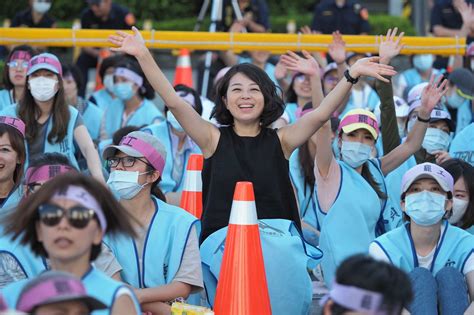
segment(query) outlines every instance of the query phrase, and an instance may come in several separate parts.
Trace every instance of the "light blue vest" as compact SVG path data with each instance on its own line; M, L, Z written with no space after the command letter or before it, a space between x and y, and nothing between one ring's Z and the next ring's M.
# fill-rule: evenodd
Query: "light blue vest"
M92 312L93 315L109 315L117 297L117 292L121 289L129 290L131 296L136 308L137 314L141 314L140 307L134 294L126 285L111 278L102 272L92 267L82 278L82 282L85 287L88 294L104 303L109 308L104 310L100 310ZM8 307L13 309L15 308L20 294L22 290L29 281L26 279L11 284L2 289L2 294Z
M451 144L449 151L450 156L454 158L458 158L463 160L469 163L474 167L474 123L472 123L463 129L460 133L456 135Z
M292 221L281 219L263 219L258 221L267 282L271 304L272 314L309 314L312 298L312 284L306 268L313 269L322 257L322 251L304 242L302 237ZM202 244L200 249L203 266L203 275L208 302L213 306L222 261L225 241L227 233L227 226L210 235Z
M17 188L10 192L6 199L0 205L0 215L3 214L10 209L13 209L17 207L23 196L23 189L21 184Z
M377 104L380 103L380 99L377 93L371 88L369 91L366 101L366 103L363 108L373 112ZM339 116L340 120L349 111L356 108L352 94L349 98L348 102L344 110Z
M435 251L432 264L430 270L435 276L440 269L448 266L456 268L461 274L467 260L474 251L474 235L471 234L457 227L452 226L445 220L443 233L440 237L440 241ZM409 229L408 223L400 227L377 238L375 241L382 249L388 257L392 264L408 273L419 266L414 244Z
M106 110L113 102L115 100L110 93L109 94L105 88L99 90L94 92L89 99L90 102L92 98L92 96L95 101L95 106L96 104L98 108L104 112L106 111Z
M82 114L82 117L84 121L84 124L89 132L91 139L95 141L99 140L101 120L104 113L100 108L89 101L90 102L86 102L86 106Z
M400 204L401 200L401 183L403 175L410 169L416 165L416 158L412 155L404 162L400 166L393 170L388 174L386 175L385 179L388 190L389 195L393 201L393 205L401 214L401 208Z
M161 121L165 120L162 114L151 100L144 99L140 106L128 117L125 124L122 123L123 115L125 107L124 103L118 99L114 99L104 114L105 124L105 129L107 136L106 138L112 138L113 134L123 126L135 126L139 127L152 124L157 120Z
M0 111L9 106L15 103L14 102L12 95L12 91L11 90L3 89L1 90L0 91Z
M297 103L287 103L285 109L285 111L288 115L290 120L288 123L288 124L292 124L293 123L297 120L296 115L296 111L298 108L298 107Z
M324 255L322 262L325 284L330 287L333 281L337 267L348 257L356 254L367 253L369 244L379 235L399 225L401 221L401 215L393 207L390 199L381 200L366 180L354 169L342 161L338 161L341 171L341 183L335 200L328 213L322 212L319 202L315 202L316 208L312 216L317 220L315 227L319 225L321 233L319 243ZM381 171L379 160L368 160L369 170L383 192L387 192L384 179ZM310 220L305 217L305 221Z
M457 112L456 125L456 129L455 134L457 135L458 134L474 120L473 114L471 108L471 101L467 100L459 107L459 108Z
M107 236L104 241L112 251L119 263L123 268L121 275L123 280L127 283L136 288L148 288L160 286L171 283L179 269L190 232L197 219L183 209L170 205L154 197L152 198L155 203L156 211L152 219L145 238L142 260L142 266L139 267L139 258L135 242L131 237L122 235L113 237Z
M74 129L77 119L79 115L78 111L72 106L68 106L70 114L70 116L67 128L67 132L65 137L62 142L56 143L50 143L47 138L52 129L52 117L50 116L47 121L46 134L45 132L46 140L45 138L43 153L51 152L55 152L60 153L66 155L75 168L79 169L77 161L74 155L75 151L74 144ZM17 109L16 105L12 105L2 110L1 115L17 117ZM27 150L28 153L28 147Z
M182 174L179 181L174 180L172 176L174 165L174 158L172 146L172 141L170 132L170 128L166 120L162 122L157 124L153 124L148 126L143 129L143 131L147 132L158 138L163 145L165 146L167 154L166 158L166 162L161 176L162 180L160 181L159 186L163 193L174 192L182 191L184 183L184 177L186 170L186 168L190 154L196 153L201 154L201 152L197 145L195 147L193 150L188 150L184 152L184 157L185 161Z

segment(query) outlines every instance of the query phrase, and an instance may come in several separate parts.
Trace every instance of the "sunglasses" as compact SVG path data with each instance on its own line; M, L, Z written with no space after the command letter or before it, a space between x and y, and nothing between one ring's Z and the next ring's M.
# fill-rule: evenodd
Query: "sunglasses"
M73 227L78 229L82 229L86 227L93 218L95 218L95 214L94 210L87 208L83 206L75 206L68 209L65 209L59 206L52 204L42 204L38 209L39 216L39 220L45 225L51 227L58 225L63 217L66 216L69 224Z
M7 65L11 68L16 68L20 66L20 68L24 68L22 69L28 68L28 61L19 61L15 60L7 63Z

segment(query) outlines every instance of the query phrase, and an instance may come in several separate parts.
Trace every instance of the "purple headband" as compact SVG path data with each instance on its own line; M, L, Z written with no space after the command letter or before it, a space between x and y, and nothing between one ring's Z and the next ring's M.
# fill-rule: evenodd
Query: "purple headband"
M69 185L66 190L62 191L58 191L54 194L53 198L60 199L67 199L75 201L88 208L94 211L100 223L101 228L104 233L107 227L107 222L104 214L102 209L96 200L88 191L83 188L79 186Z
M56 59L47 56L43 56L39 55L29 61L29 67L28 65L29 72L32 67L38 64L46 64L51 66L58 72L61 77L62 75L62 67L60 62Z
M0 116L0 123L3 124L8 125L14 128L20 132L22 135L24 139L25 137L25 125L23 121L21 119L13 117L7 116Z
M115 69L114 74L116 76L120 76L126 78L135 83L140 87L143 85L143 78L139 75L133 71L129 69L121 67L119 67Z
M161 173L162 173L165 164L165 160L163 158L156 149L147 142L132 136L124 136L121 140L119 145L129 146L143 155L154 168Z
M330 299L342 306L355 311L359 311L369 315L389 315L388 311L384 308L383 301L383 297L381 293L376 292L363 289L353 286L342 285L334 282L332 288L326 296L321 300L320 305L322 306Z
M379 134L379 130L377 121L369 116L368 115L358 114L353 114L355 115L350 115L346 117L341 121L339 126L338 129L339 133L341 131L343 127L356 123L361 123L366 124L375 129L377 135Z
M11 57L9 61L16 60L24 60L28 61L30 60L32 56L31 55L28 51L18 50L20 51L15 51L11 56Z
M58 280L51 279L43 281L32 288L23 294L18 302L17 309L21 311L25 311L29 312L35 308L36 306L41 305L45 302L58 296L67 294L68 295L87 295L84 287L80 281L75 281L71 279L64 279Z
M74 168L66 165L45 165L38 167L31 167L27 169L25 179L25 183L26 185L39 182L46 181L58 175L66 173L70 171L74 170Z

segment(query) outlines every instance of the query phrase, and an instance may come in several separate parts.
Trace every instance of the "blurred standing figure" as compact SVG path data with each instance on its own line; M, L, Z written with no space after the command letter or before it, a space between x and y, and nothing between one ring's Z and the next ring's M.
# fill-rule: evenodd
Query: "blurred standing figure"
M370 25L368 22L368 10L360 4L359 1L347 0L329 0L327 1L323 1L315 6L311 29L316 31L317 33L330 34L333 32L338 31L343 34L351 34L353 35L368 34L370 30Z
M29 8L19 12L16 14L12 21L11 27L21 27L44 28L52 28L56 27L56 20L47 13L50 9L52 4L52 0L29 0Z
M243 19L238 21L234 12L231 0L224 0L223 11L221 24L219 26L219 30L226 32L230 30L237 32L241 32L245 27L250 32L262 33L267 32L270 28L268 6L265 0L237 0Z
M84 29L128 29L135 24L135 17L128 9L118 4L112 3L112 0L87 0L88 6L81 14L81 27ZM87 83L88 79L88 69L97 67L98 57L100 52L100 48L83 48L83 49L77 61L77 65L82 72L83 77ZM79 96L85 97L85 88L87 84L86 83L79 92Z

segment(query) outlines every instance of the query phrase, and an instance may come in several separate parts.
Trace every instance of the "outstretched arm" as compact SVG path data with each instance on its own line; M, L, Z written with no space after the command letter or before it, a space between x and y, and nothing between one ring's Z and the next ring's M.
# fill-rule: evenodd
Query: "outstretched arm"
M401 144L395 149L381 158L381 162L382 172L386 175L405 161L413 154L419 150L424 138L428 124L417 120L411 132L409 133L405 142ZM435 76L432 76L429 84L423 90L421 99L422 105L417 117L419 117L424 120L429 120L432 111L438 103L441 98L447 91L447 80L441 81L443 76L439 76L435 81Z
M158 66L150 52L146 47L143 38L137 29L133 27L134 36L118 30L116 34L109 37L109 42L119 47L111 49L114 51L123 52L136 57L146 77L154 89L160 96L179 122L186 132L200 148L205 158L211 157L217 146L220 134L219 130L213 125L200 117L196 111L177 95L173 87Z
M304 116L292 125L279 130L279 135L284 153L287 158L291 155L292 151L308 140L322 125L328 121L343 99L350 90L352 86L346 79L342 79L333 90L324 98L319 107L312 112ZM382 75L392 76L396 73L391 66L378 64L379 57L363 58L358 61L349 69L349 73L353 78L357 78L363 75L371 76L384 81L388 81ZM288 53L284 59L289 69L305 73L311 77L312 84L313 102L317 103L318 96L316 93L320 93L317 88L317 63L307 52L304 58L292 53ZM311 68L307 69L309 64L311 64ZM314 107L318 104L313 104Z

